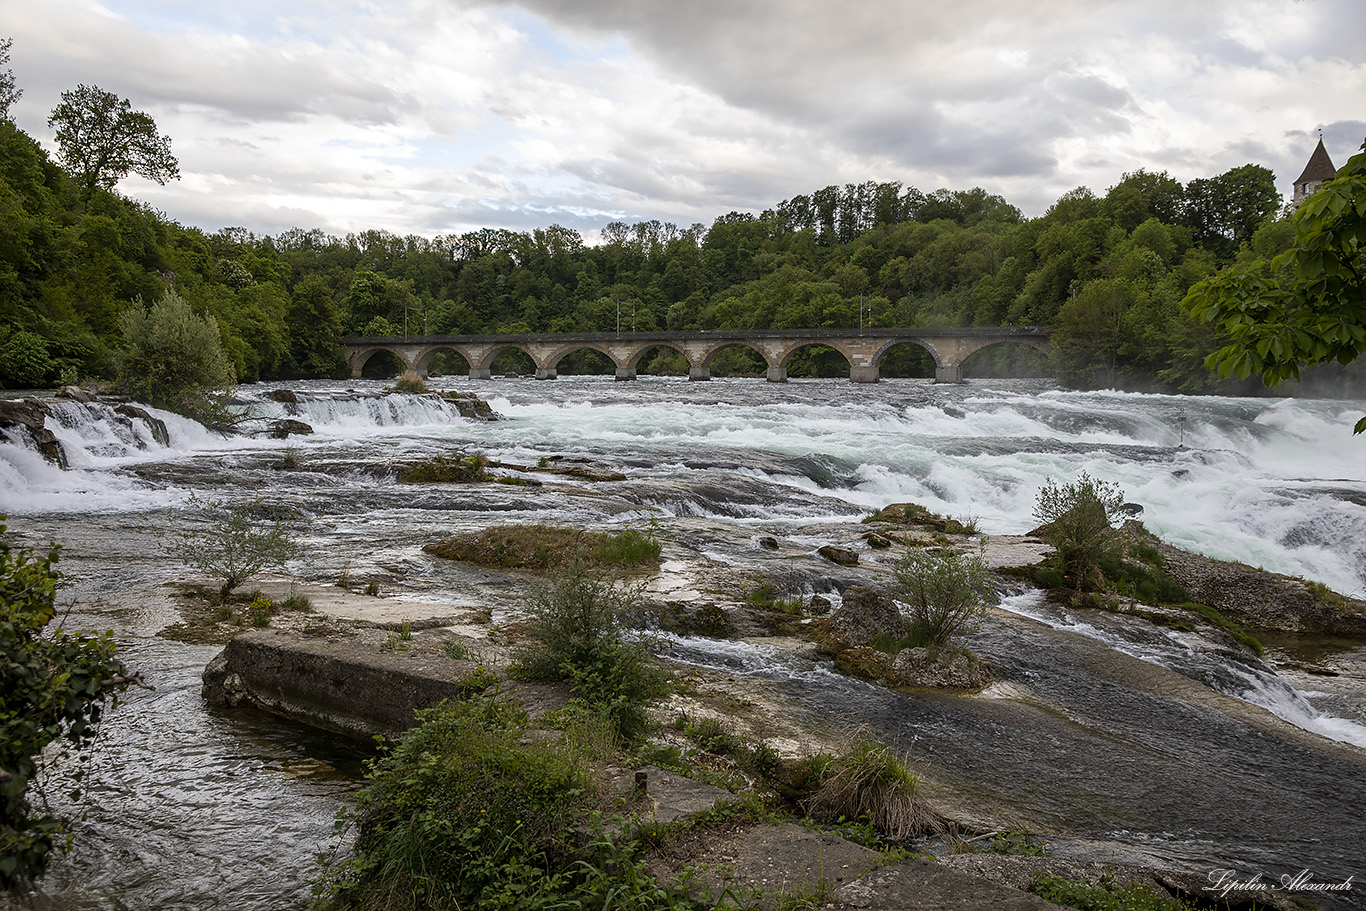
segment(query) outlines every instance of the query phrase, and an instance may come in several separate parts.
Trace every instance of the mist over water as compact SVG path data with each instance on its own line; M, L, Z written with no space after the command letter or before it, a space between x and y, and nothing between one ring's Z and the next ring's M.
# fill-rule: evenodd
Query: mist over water
M115 722L110 764L95 774L112 795L147 790L212 813L218 823L138 821L142 800L131 800L134 837L154 844L143 866L120 874L118 858L138 853L115 815L90 822L81 836L100 844L113 869L60 869L52 908L112 908L159 894L168 907L192 907L217 889L224 908L272 908L306 895L310 864L346 787L322 745L305 743L286 725L258 728L208 713L194 695L197 672L208 652L155 637L173 618L164 607L129 618L124 605L180 572L165 546L191 497L241 502L257 498L309 517L310 558L288 568L303 578L332 583L343 568L400 576L412 597L465 604L469 597L419 547L439 536L501 522L542 521L612 527L657 520L702 557L740 568L757 567L753 535L774 534L810 549L888 503L916 502L1000 534L1028 532L1038 490L1049 478L1069 483L1081 472L1118 484L1150 530L1179 547L1315 580L1348 595L1366 591L1366 445L1350 433L1366 403L1066 392L1039 381L993 381L946 387L912 379L860 386L841 381L716 380L705 384L663 378L560 377L557 381L433 379L432 388L474 392L507 420L472 422L438 397L385 394L388 384L363 380L291 382L300 404L278 404L267 387L241 387L257 432L281 417L306 422L315 433L274 440L264 433L225 437L162 411L170 441L159 444L145 422L98 404L55 403L49 423L68 455L70 470L52 467L16 433L0 432L0 510L29 547L55 540L68 545L66 599L91 606L78 616L133 642L140 669L165 679L173 692ZM1122 628L1082 629L1076 618L1042 614L1028 599L1012 604L1022 616L973 642L1004 674L1062 709L1059 717L1015 702L896 695L841 678L822 665L786 665L760 646L687 639L674 643L676 657L767 680L814 702L842 706L856 699L886 732L913 731L917 748L986 795L1094 835L1112 834L1169 862L1319 860L1347 876L1361 838L1319 848L1296 834L1304 825L1291 800L1272 799L1276 774L1323 792L1311 802L1315 817L1337 826L1361 785L1361 765L1266 739L1228 722L1211 727L1195 713L1066 668L1103 650L1260 705L1324 737L1360 744L1361 723L1319 714L1303 693L1256 668L1196 664L1190 643ZM1228 815L1204 803L1195 784L1140 817L1116 808L1142 789L1133 782L1104 797L1105 762L1081 764L1071 779L1050 764L1128 738L1145 743L1124 755L1139 768L1159 754L1180 755L1180 772L1245 795ZM543 458L618 470L628 480L598 485L561 476L543 490L493 485L397 485L394 466L403 460L477 452L495 461L531 465ZM187 885L156 881L164 855L174 852L177 825L216 841L199 852ZM296 845L276 890L262 895L231 869L260 870L263 837ZM1254 756L1273 773L1251 786L1200 752ZM297 808L272 821L274 835L257 830L260 794ZM1022 798L998 786L1013 768L1042 782ZM195 752L178 755L168 738L145 733L184 729ZM73 882L98 881L99 895L85 902ZM1203 723L1211 740L1177 744ZM1098 791L1078 797L1076 774ZM1161 823L1180 820L1180 839ZM288 452L299 467L280 470ZM1035 736L1053 738L1041 754Z

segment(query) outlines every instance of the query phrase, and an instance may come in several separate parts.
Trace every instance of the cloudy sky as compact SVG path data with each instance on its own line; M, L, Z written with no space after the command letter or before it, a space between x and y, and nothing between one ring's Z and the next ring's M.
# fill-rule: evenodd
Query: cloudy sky
M339 234L373 228L430 236L490 227L525 229L561 223L593 237L606 222L657 219L687 226L732 211L759 211L793 195L847 182L897 181L923 189L984 187L1038 216L1065 190L1084 184L1101 193L1128 170L1165 170L1182 182L1250 162L1270 167L1287 194L1322 131L1338 166L1366 139L1366 3L1361 0L473 0L0 0L0 37L12 37L11 67L24 94L12 113L20 126L54 149L46 119L63 90L94 83L153 116L179 159L182 179L164 187L132 177L119 187L180 221L210 230L237 225L268 235L296 225Z

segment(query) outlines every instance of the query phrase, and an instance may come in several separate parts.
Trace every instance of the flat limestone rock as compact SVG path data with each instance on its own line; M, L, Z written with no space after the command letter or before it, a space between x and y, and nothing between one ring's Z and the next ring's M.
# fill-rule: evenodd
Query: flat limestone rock
M1061 907L1035 895L979 878L938 863L913 859L874 871L849 884L836 889L834 897L840 907L878 911L980 911L985 908L994 911L1056 911Z

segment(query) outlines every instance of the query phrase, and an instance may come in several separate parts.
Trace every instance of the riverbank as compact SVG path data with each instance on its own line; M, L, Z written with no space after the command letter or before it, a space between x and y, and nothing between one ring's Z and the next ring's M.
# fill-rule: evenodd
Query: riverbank
M484 691L494 676L503 695L525 702L533 718L562 704L568 692L510 682L504 673L516 632L516 621L493 622L490 612L452 610L448 606L279 580L260 587L267 598L307 597L310 611L273 620L274 629L250 631L234 639L205 671L205 694L214 705L252 705L350 736L398 732L415 709ZM946 867L963 867L1020 888L1042 872L1093 881L1116 874L1180 894L1199 896L1207 885L1200 871L1152 868L1130 842L1075 838L1062 820L1004 808L954 779L953 771L922 760L917 766L936 813L948 821L953 838L941 838L930 847ZM677 729L709 718L739 742L764 743L787 761L838 751L848 735L847 725L807 705L770 679L677 662L686 682L685 690L656 706L657 747L675 749L695 763L686 774L717 780L718 769L733 790L721 790L695 813L744 793L774 795L724 756L697 749ZM712 885L773 891L775 869L793 872L790 888L811 889L813 876L794 872L824 869L832 852L828 835L812 840L750 820L688 843L692 859L720 857L730 876ZM797 636L771 635L745 599L718 597L723 592L742 594L744 586L727 567L671 561L649 586L673 596L674 612L696 616L704 605L718 612L726 629L750 634L733 640L738 647L764 650L772 663L819 661L810 642ZM1220 694L1184 676L1136 661L1111 660L1107 674L1133 690L1197 705L1313 751L1330 750L1317 736L1293 729L1264 710ZM1017 891L989 898L990 887L952 878L951 890L976 901L953 906L928 886L943 869L904 863L895 875L905 888L936 896L930 904L860 905L858 896L895 894L883 861L873 891L855 881L829 881L830 901L843 900L846 907L982 907L1006 900L1038 900ZM975 852L955 853L986 833L1024 830L1051 841L1049 858L990 863ZM998 569L1046 555L1047 547L1029 538L981 536L980 549ZM1010 674L977 697L952 697L1042 706L1048 697ZM1295 907L1251 893L1234 899L1258 899L1263 907ZM681 869L666 853L656 858L661 871ZM1019 623L1021 618L996 610L992 623ZM672 799L665 785L654 796L666 804ZM755 544L771 552L774 541Z

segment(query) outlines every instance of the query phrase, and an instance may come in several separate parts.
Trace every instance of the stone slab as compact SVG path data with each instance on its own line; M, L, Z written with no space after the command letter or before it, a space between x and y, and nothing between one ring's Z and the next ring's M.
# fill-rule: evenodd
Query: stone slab
M994 911L1057 911L1061 907L1037 896L970 875L940 863L921 860L908 860L872 872L849 884L836 889L834 899L840 907L873 911L980 911L985 908Z

